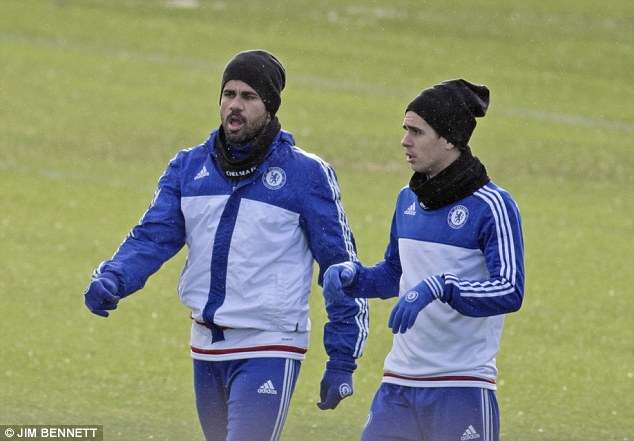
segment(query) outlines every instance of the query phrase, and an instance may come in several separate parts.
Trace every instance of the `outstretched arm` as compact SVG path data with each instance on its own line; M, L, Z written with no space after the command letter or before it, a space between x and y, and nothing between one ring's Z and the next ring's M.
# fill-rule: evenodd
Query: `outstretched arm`
M357 261L348 261L329 267L324 276L324 293L327 298L335 299L341 297L366 298L380 298L385 299L398 296L400 279L402 272L398 248L398 238L396 230L395 214L392 220L390 239L383 260L371 267L366 267Z
M178 252L185 243L185 229L184 220L180 207L180 158L178 154L169 164L165 172L161 177L153 200L148 209L120 246L111 259L102 262L94 272L85 294L85 303L90 310L98 315L107 316L106 309L115 309L118 300L142 288L149 277L160 268L162 264Z

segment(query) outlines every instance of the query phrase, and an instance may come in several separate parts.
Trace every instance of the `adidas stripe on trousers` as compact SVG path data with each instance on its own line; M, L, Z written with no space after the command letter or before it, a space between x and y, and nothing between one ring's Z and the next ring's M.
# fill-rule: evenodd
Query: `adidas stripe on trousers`
M300 361L282 358L251 358L241 360L213 361L193 360L194 376L194 385L198 415L206 441L279 441L288 411L291 397L300 371Z
M386 383L382 383L375 395L364 431L360 439L364 441L499 441L499 411L495 391L487 389L468 387L438 387L430 388L410 387Z

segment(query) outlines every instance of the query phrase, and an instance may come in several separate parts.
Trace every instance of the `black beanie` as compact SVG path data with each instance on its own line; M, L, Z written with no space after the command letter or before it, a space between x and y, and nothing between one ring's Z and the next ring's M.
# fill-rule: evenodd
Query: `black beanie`
M278 110L281 102L280 95L285 85L285 72L284 68L278 59L267 51L261 50L251 50L238 53L228 63L225 68L222 80L221 91L221 97L225 84L231 80L240 80L247 84L257 92L271 116L274 116Z
M426 121L438 134L460 149L465 149L476 124L476 118L485 116L489 103L489 91L486 86L473 84L463 79L447 80L424 90L408 105L406 111L413 111Z

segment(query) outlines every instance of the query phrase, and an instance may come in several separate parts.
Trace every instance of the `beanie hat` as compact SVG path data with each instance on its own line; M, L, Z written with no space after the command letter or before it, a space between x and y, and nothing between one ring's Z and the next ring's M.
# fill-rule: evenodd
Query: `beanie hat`
M460 149L466 149L471 135L476 125L475 118L485 116L489 103L489 91L486 86L473 84L463 79L456 79L442 82L430 88L423 90L413 101L408 104L406 111L413 111L426 121L438 134Z
M221 89L221 97L225 84L231 80L240 80L247 84L257 92L271 116L274 116L278 110L281 102L280 95L285 85L285 71L280 61L274 56L268 52L263 50L251 50L238 53L228 63L225 68L223 75Z

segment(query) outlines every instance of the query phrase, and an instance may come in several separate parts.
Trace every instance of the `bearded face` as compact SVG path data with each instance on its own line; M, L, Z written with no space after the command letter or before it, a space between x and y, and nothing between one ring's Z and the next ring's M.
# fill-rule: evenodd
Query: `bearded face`
M267 125L270 120L270 116L266 109L264 103L256 91L247 84L238 80L230 80L224 86L220 103L220 116L226 139L230 144L242 144L252 139L262 131L263 127Z

